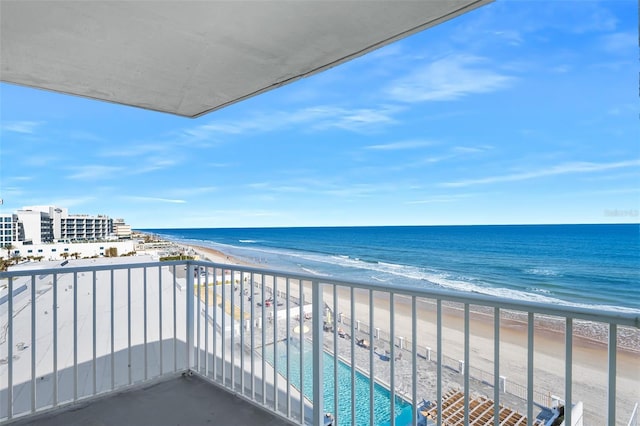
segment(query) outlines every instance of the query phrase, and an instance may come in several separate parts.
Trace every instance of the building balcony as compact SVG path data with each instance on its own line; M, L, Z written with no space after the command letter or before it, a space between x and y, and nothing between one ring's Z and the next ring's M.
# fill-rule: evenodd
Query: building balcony
M636 346L640 318L635 314L494 298L472 293L430 290L348 281L241 266L194 261L99 264L0 273L0 323L0 420L4 423L47 425L114 424L193 424L432 425L539 425L566 424L638 425L636 381L639 356L628 353ZM605 334L604 341L585 346L573 333L585 327ZM598 371L592 377L583 372Z

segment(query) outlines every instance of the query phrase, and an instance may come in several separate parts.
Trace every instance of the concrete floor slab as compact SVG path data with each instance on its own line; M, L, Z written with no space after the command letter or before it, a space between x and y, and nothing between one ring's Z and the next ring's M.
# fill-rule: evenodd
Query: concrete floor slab
M114 394L108 397L88 402L35 418L18 420L14 425L54 426L97 426L144 425L167 426L206 425L227 425L231 426L258 425L270 426L289 425L286 421L226 391L219 388L196 376L174 378L145 387Z

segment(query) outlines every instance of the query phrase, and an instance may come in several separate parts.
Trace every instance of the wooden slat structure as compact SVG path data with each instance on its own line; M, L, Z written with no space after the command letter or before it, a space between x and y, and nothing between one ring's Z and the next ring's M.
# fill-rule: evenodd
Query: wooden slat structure
M464 425L464 394L458 390L451 389L443 395L442 406L442 420L444 426L459 426ZM469 425L474 426L491 426L494 424L495 402L484 396L477 396L469 401ZM500 405L499 410L500 426L529 426L526 416L516 411L504 406ZM435 421L437 418L437 404L432 402L429 407L423 407L421 414L428 419ZM544 426L544 421L537 419L532 422L530 426Z

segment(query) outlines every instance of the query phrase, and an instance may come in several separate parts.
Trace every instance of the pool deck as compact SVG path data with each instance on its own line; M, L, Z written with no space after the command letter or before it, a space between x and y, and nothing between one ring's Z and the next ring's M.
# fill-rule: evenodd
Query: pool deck
M388 341L375 338L368 349L357 344L361 339L370 340L370 335L355 328L353 336L349 335L351 328L339 322L333 325L341 328L346 332L344 337L337 336L337 352L338 358L348 364L352 364L352 340L353 344L353 359L357 369L369 377L372 369L376 381L389 389L391 380L390 346ZM253 331L257 354L261 354L261 344L267 345L290 338L299 339L300 320L298 320L300 309L299 305L291 301L289 305L291 322L288 331L285 318L279 318L274 321L269 319L269 312L273 315L274 309L273 305L267 308L265 327L265 341L262 343L262 328L258 327ZM425 354L416 354L416 401L419 405L424 400L436 401L437 397L437 363L433 360L428 360ZM411 404L412 398L411 388L413 381L412 353L410 348L399 348L396 343L394 368L395 378L395 393ZM244 313L250 312L252 304L256 316L262 316L262 293L260 288L255 289L252 296L249 291L243 295L241 289L250 285L246 284L235 290L229 285L226 291L226 298L233 291L235 304L242 296ZM443 395L448 389L464 390L464 376L456 369L442 365L442 389ZM494 394L494 386L477 378L469 377L470 396L484 396L492 399ZM527 401L512 394L501 392L499 403L521 413L527 413ZM326 352L334 353L334 331L324 331L323 342ZM551 418L552 414L550 409L536 405L533 411L539 419ZM280 297L275 300L284 303L276 308L281 314L286 313L286 304L284 298ZM303 318L304 330L311 330L311 316ZM265 288L265 297L270 298L273 294L268 284ZM245 342L250 340L250 331L245 329ZM311 342L311 332L305 332L303 337ZM370 369L371 350L373 353L373 368ZM295 291L292 296L298 297Z

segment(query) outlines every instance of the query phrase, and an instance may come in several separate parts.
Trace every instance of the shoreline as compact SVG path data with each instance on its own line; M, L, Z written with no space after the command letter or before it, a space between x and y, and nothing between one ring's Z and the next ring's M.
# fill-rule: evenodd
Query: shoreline
M582 320L574 320L573 325L574 346L576 341L583 346L597 345L606 350L608 343L608 331L603 324ZM264 268L263 265L240 260L219 250L199 245L176 243L190 248L197 252L203 252L205 258L212 262L225 264ZM546 333L558 339L562 337L561 345L564 345L565 324L563 320L546 315L537 314L534 321L536 333ZM640 355L640 330L621 326L618 330L618 351L627 353L631 355ZM507 310L501 310L501 328L506 328L504 324L510 324L510 327L526 327L527 318L524 313ZM484 307L475 306L470 309L476 320L481 320L493 324L493 309ZM457 311L456 315L462 317L464 308L453 303L445 303L443 305L443 310ZM408 296L396 295L396 299L404 300L407 307L410 303ZM597 330L592 326L598 325Z

